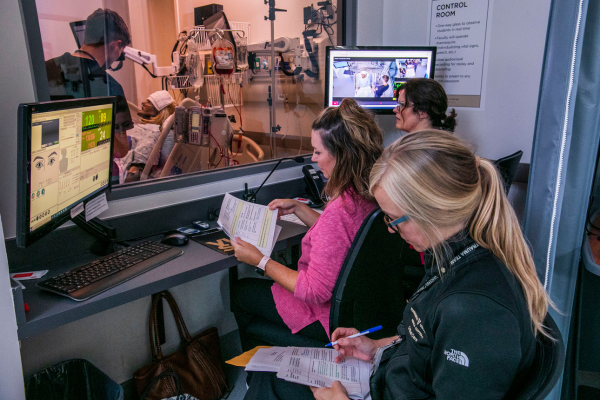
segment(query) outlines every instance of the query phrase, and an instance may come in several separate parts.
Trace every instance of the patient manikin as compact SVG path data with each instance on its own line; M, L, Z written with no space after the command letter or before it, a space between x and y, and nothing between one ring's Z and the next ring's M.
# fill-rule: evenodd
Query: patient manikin
M120 160L119 167L119 179L120 183L138 181L152 151L161 133L162 125L167 118L175 112L175 102L172 96L166 91L162 90L151 94L141 105L141 109L137 115L141 117L140 124L136 124L135 127L127 132L131 142L131 148L127 155ZM172 129L161 148L159 160L156 161L149 176L155 177L159 176L175 144L174 134Z
M361 71L356 79L356 83L355 96L358 97L373 97L373 93L371 87L371 82L366 71Z

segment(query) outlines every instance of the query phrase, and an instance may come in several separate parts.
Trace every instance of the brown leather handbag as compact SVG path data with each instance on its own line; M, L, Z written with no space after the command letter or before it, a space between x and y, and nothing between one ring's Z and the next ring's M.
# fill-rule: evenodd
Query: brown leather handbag
M153 400L165 399L185 393L203 400L216 400L226 394L228 390L222 367L218 333L216 328L210 328L191 338L179 309L172 295L167 290L157 294L153 300L149 322L149 331L152 355L152 362L138 370L134 374L138 394L146 396L142 399ZM174 353L163 357L158 334L157 305L163 298L167 301L174 316L181 339L181 349Z

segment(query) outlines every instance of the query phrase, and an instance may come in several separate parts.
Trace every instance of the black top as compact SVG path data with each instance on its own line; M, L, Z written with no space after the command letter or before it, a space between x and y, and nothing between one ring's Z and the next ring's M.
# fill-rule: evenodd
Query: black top
M67 52L61 56L45 61L51 100L107 96L121 96L125 97L122 86L109 74L100 66L96 60L74 56Z
M403 314L403 322L399 327L399 333L403 338L401 344L386 351L383 356L380 368L371 380L371 391L373 400L386 399L497 399L510 398L510 394L517 390L534 361L536 345L533 328L521 286L504 264L489 251L478 245L463 232L448 241L453 258L467 249L467 253L441 273L432 264L432 255L426 255L426 274L421 286L437 275L442 278L410 300Z

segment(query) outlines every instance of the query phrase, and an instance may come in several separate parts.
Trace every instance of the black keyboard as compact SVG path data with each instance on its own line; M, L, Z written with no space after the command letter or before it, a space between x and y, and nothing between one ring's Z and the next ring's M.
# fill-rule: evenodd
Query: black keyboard
M36 285L42 289L80 301L86 300L177 257L183 254L183 250L157 242L147 241L124 249L87 264L38 283Z

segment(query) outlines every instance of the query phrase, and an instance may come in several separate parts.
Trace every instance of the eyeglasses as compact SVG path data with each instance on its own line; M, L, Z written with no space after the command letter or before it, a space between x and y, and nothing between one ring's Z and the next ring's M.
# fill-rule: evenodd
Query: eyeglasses
M397 225L408 220L409 220L409 216L405 215L394 220L392 220L386 213L384 216L384 221L385 223L388 227L389 228L393 230L398 231L398 229Z
M398 108L410 107L414 104L410 104L405 101L399 101L398 100L397 105Z

